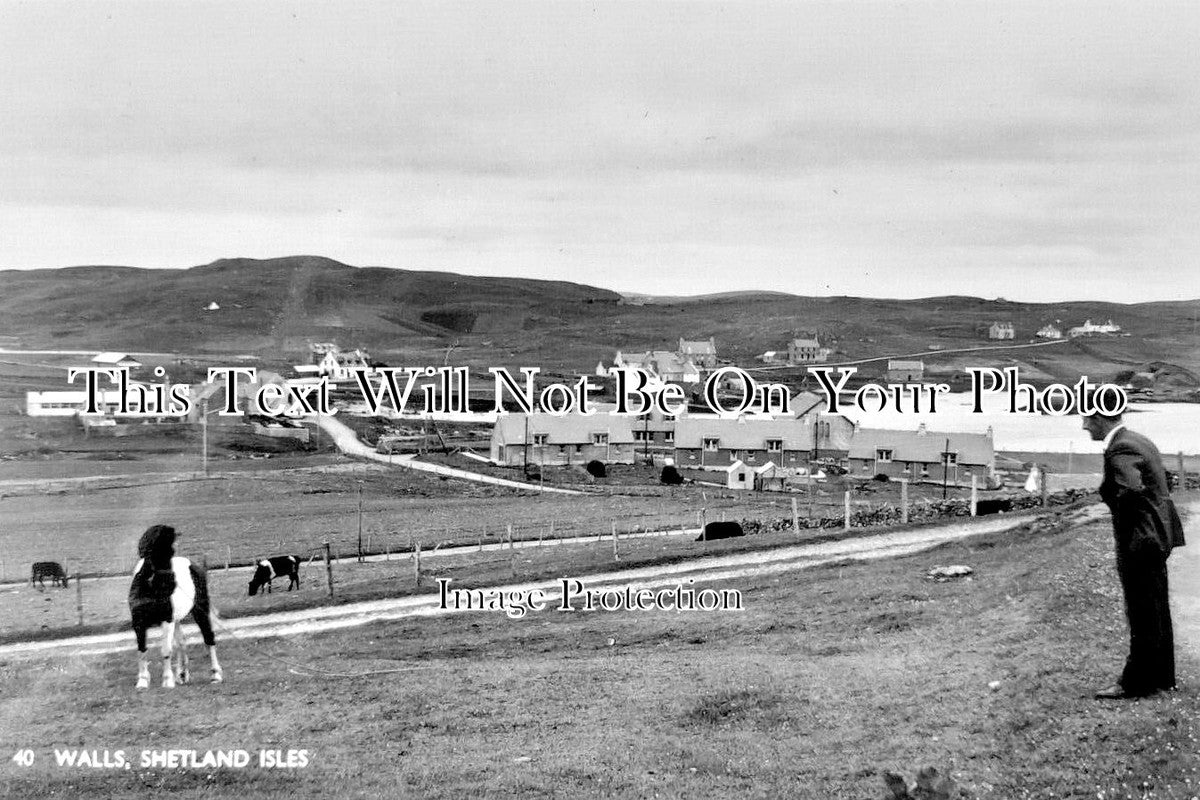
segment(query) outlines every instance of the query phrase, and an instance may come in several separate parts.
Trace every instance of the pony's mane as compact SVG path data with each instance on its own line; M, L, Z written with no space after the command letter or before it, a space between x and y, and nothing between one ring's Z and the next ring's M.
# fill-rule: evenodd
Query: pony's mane
M154 525L147 529L140 538L137 550L139 558L144 559L158 568L167 568L174 553L174 544L176 536L176 531L172 526L164 525Z

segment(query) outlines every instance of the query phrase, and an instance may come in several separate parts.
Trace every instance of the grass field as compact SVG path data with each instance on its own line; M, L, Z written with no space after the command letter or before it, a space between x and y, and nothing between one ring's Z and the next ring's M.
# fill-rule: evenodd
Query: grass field
M422 551L419 585L411 552L358 562L351 556L332 563L334 592L330 595L327 571L322 559L302 565L300 591L285 591L288 582L282 580L274 592L248 596L249 570L214 567L208 571L209 592L223 619L243 616L421 594L436 595L438 578L452 579L456 587L471 588L539 580L555 580L565 575L587 574L689 560L704 556L767 550L795 544L860 537L890 529L878 528L871 530L810 529L797 535L788 530L767 531L744 537L706 542L697 542L694 528L685 535L620 538L615 549L610 534L580 542L546 541L545 546L478 550L474 547L452 552ZM44 589L23 584L0 588L0 643L127 630L129 626L127 599L129 580L123 575L110 578L78 580L66 590L47 585ZM83 625L79 624L81 605Z
M1180 660L1180 691L1128 704L1098 704L1089 694L1112 679L1123 657L1124 632L1107 519L1068 532L985 537L886 562L836 566L736 583L746 602L744 612L539 613L518 621L485 612L384 624L343 632L262 643L230 642L224 648L227 683L134 693L132 655L0 663L0 777L13 797L139 797L155 791L182 797L712 797L869 798L882 796L883 770L912 774L926 763L951 772L966 798L1188 798L1196 795L1200 672L1192 655ZM142 749L306 750L308 766L291 770L144 768L136 762ZM127 771L54 766L54 747L125 751L136 763ZM934 584L923 575L935 563L965 563L975 568L973 579ZM35 765L21 768L6 758L20 747L34 750Z
M109 488L78 486L0 486L0 582L27 580L30 562L41 560L65 561L71 573L112 574L131 570L137 537L149 524L170 523L181 531L180 553L211 565L238 564L281 552L309 556L328 541L340 555L357 551L360 488L364 545L375 552L441 544L498 541L512 524L515 538L607 534L614 523L621 532L698 525L701 510L708 520L791 517L791 496L698 486L671 488L648 484L636 494L545 495L469 482L328 456L317 456L310 462L299 456L263 462L236 461L245 471L221 472L208 479L137 473ZM845 487L836 482L814 489L813 517L839 516ZM857 485L856 499L865 503L894 503L900 492L894 484ZM911 500L941 496L940 487L912 487ZM326 471L268 468L267 463L287 467L309 463ZM801 515L808 513L807 495L797 495Z

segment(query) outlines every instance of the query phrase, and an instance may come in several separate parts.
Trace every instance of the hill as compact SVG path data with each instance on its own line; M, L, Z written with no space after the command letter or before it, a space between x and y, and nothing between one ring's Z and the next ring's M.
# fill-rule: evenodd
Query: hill
M834 351L833 362L922 353L931 369L951 373L972 364L1017 365L1032 378L1073 380L1081 374L1104 378L1159 362L1200 372L1200 300L1132 304L1085 302L1038 304L955 296L908 300L844 297L802 297L772 292L739 292L678 298L626 297L606 289L581 284L348 265L327 258L298 256L265 260L225 259L184 270L99 266L0 272L0 344L24 348L159 351L196 354L254 353L269 362L288 363L305 356L311 341L335 341L344 348L364 346L389 363L441 363L453 353L453 364L527 366L577 373L611 361L616 350L673 349L678 339L716 339L721 356L749 365L763 351L784 349L789 337L813 331ZM1050 322L1064 329L1087 320L1114 320L1128 336L1083 339L1049 348L958 354L947 351L998 345L985 337L992 321L1013 321L1017 344L1029 343L1037 329ZM883 362L861 366L863 374L879 374Z
M606 290L569 283L506 278L478 278L447 273L354 267L323 257L303 256L262 260L226 259L185 270L139 269L124 267L79 267L57 270L1 271L0 335L20 340L22 346L199 352L292 350L314 340L335 340L345 347L387 347L390 343L415 337L442 339L468 334L489 334L566 324L588 313L589 305L616 306L621 296Z

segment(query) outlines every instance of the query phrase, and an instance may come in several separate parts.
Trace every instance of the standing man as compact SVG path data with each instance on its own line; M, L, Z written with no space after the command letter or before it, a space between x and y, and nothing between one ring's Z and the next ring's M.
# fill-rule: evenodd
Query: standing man
M1129 654L1118 684L1096 693L1098 699L1122 699L1144 697L1175 687L1174 643L1168 596L1167 559L1173 547L1184 545L1182 526L1172 502L1160 452L1148 438L1126 428L1120 415L1106 416L1098 413L1083 417L1083 427L1095 441L1104 441L1104 474L1099 493L1112 514L1117 570L1123 591L1130 636Z

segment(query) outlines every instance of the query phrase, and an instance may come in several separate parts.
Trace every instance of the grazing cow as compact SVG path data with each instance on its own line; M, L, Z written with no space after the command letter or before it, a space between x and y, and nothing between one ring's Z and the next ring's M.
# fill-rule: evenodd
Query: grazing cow
M174 556L175 528L164 525L153 525L143 534L138 545L139 560L135 568L129 594L132 622L139 652L138 689L149 688L150 674L146 651L147 630L160 625L162 633L162 686L168 689L190 680L186 638L180 623L190 612L208 649L213 683L222 683L223 672L217 658L215 637L212 630L211 611L205 573L185 558Z
M44 589L44 579L48 577L52 580L52 586L57 585L67 589L68 583L68 577L64 569L59 563L51 561L33 562L31 570L31 587L35 582Z
M268 593L272 592L272 580L277 577L289 577L288 591L300 587L300 580L299 571L300 559L295 556L275 556L258 562L255 572L249 584L249 596L254 596L262 586L266 586Z
M1011 498L996 498L978 500L976 514L981 516L1000 513L1007 513L1013 511L1013 502Z
M696 541L707 541L744 536L745 534L741 525L737 522L711 522L706 525L702 534L698 537Z

